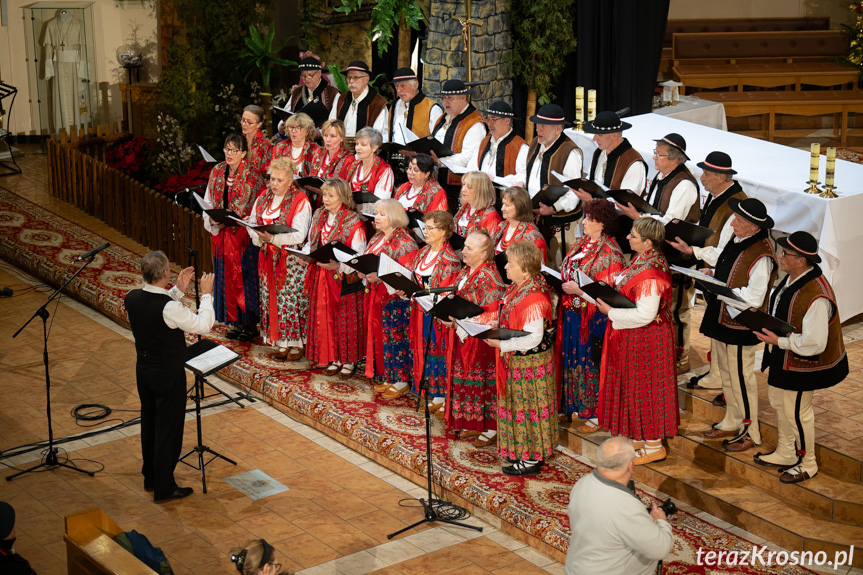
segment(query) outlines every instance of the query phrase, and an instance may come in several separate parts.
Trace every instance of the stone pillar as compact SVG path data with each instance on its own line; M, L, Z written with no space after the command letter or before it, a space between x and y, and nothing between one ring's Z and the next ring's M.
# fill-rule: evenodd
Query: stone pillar
M472 0L472 19L484 22L482 27L472 27L472 59L473 81L490 82L485 85L474 87L472 102L477 108L482 109L494 101L503 100L511 104L513 87L511 67L509 58L513 46L507 14L508 2L498 2L491 0ZM442 85L448 79L465 79L465 53L460 20L465 18L465 3L460 0L431 0L430 15L428 22L428 36L423 57L425 64L423 71L423 92L435 100L440 101L441 97L439 93Z

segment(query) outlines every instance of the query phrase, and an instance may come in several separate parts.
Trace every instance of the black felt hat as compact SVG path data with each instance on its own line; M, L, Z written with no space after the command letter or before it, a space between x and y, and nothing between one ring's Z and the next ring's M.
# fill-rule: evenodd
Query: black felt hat
M732 169L732 162L729 155L720 151L714 151L709 153L704 161L697 164L697 166L703 170L726 174L737 174L736 170Z
M752 223L764 229L771 229L774 225L774 221L767 213L766 207L760 200L753 198L746 198L741 201L737 198L730 198L727 203L733 211Z
M15 512L13 507L8 503L0 501L0 540L7 538L15 525Z
M596 115L595 120L584 122L583 129L584 133L603 134L621 132L632 127L631 124L622 121L616 113L612 111L603 111Z
M821 258L818 254L818 241L810 234L803 231L793 232L790 236L779 238L776 240L779 245L786 249L796 252L803 256L811 263L816 264L821 262Z
M369 76L371 75L371 71L366 63L362 61L353 61L341 72L346 75L351 71L364 73Z
M394 84L400 82L404 81L417 80L417 75L411 68L407 67L403 67L396 70L390 83Z
M463 80L457 79L446 80L441 89L440 94L444 96L463 95L467 95L471 94L471 88L467 86Z
M325 70L317 58L311 56L302 59L299 63L297 67L292 70L295 71L300 72L305 71L320 71Z
M686 160L691 160L686 153L686 142L684 138L680 135L676 133L671 133L660 139L653 141L664 143L677 149L682 152Z
M482 110L482 113L486 115L492 115L505 118L515 118L512 107L507 103L503 101L496 101L490 105L487 109Z
M563 109L559 105L553 104L546 104L541 106L537 113L529 118L534 124L555 125L563 125L565 128L573 125L565 120Z

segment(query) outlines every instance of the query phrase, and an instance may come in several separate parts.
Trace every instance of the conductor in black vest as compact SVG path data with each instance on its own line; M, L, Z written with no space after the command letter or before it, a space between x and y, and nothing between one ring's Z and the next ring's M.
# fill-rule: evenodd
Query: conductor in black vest
M127 294L125 302L137 351L136 377L141 406L141 436L144 483L145 490L154 492L154 502L160 503L192 495L193 489L189 487L179 487L174 480L174 472L182 447L186 399L186 377L184 367L186 359L186 345L184 332L203 334L211 330L215 321L212 293L214 274L202 274L200 287L203 293L197 314L182 304L180 300L194 275L192 266L181 271L173 288L167 289L171 276L169 261L163 251L153 251L142 257L141 270L146 285Z

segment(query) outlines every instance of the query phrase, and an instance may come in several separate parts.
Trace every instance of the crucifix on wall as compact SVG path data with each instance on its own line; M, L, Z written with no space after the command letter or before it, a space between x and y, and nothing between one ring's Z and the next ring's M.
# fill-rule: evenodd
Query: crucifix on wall
M471 30L471 26L479 27L483 26L483 22L471 19L471 0L466 0L466 6L465 19L458 22L462 25L462 34L465 50L465 82L472 82L472 55Z

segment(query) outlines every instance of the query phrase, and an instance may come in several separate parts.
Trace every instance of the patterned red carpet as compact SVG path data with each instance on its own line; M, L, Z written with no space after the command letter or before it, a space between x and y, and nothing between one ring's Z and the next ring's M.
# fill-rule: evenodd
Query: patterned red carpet
M276 406L290 414L298 414L339 441L381 462L387 460L423 476L426 468L424 420L409 397L388 401L377 398L367 379L360 377L345 381L325 377L318 372L271 360L269 348L223 340L225 330L220 327L213 336L244 356L222 375L271 399ZM500 461L493 448L475 449L470 441L455 440L438 419L432 419L434 482L564 553L568 546L569 528L566 510L571 486L592 468L560 452L537 477L513 478L500 473ZM70 266L75 255L105 242L103 238L0 187L0 257L55 284L76 268ZM799 567L749 566L719 567L697 565L698 551L752 551L754 544L682 510L672 518L675 536L674 550L665 565L665 573L725 573L762 574L779 572L790 575L812 572ZM96 261L75 280L68 293L125 324L127 320L121 301L126 291L141 282L136 268L139 255L114 245L97 256ZM646 502L650 495L641 494Z

